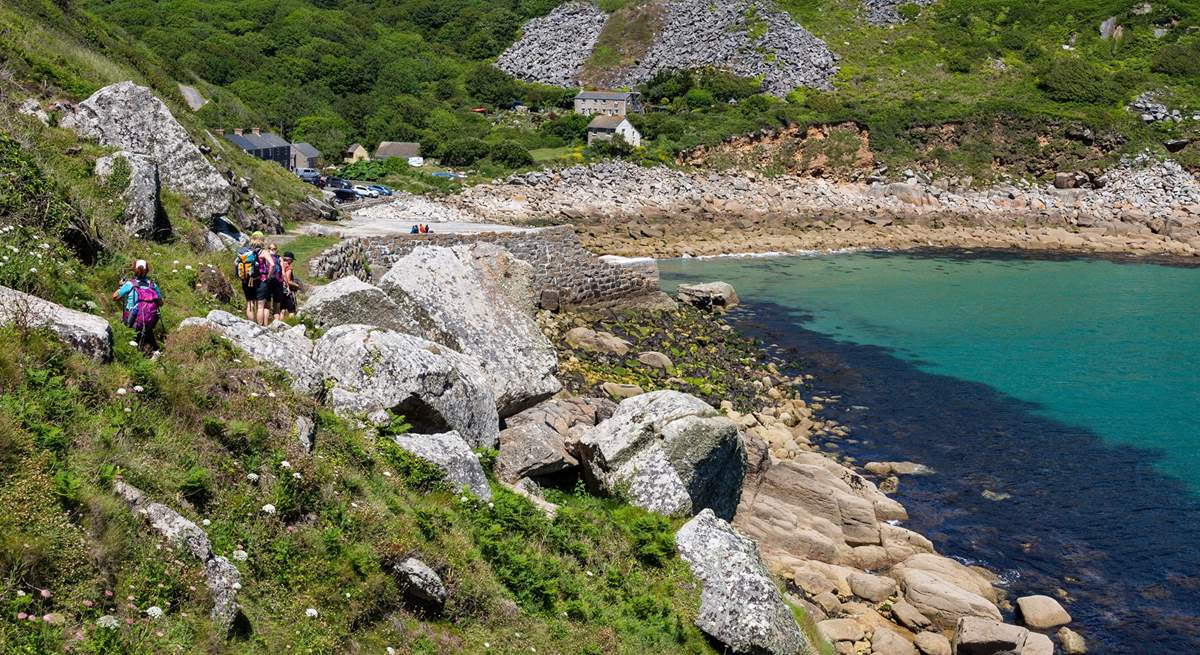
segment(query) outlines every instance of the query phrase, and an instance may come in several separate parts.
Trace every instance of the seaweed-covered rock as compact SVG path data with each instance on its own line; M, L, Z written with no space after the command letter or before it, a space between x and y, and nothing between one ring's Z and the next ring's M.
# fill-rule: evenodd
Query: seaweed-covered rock
M621 401L612 417L587 432L580 441L580 451L590 482L602 490L626 493L633 504L661 514L694 514L703 509L712 509L718 516L732 518L737 506L746 469L746 458L737 426L701 399L675 391L656 391Z
M696 626L737 653L768 653L772 655L807 655L816 652L800 630L791 612L767 571L754 542L739 534L725 521L716 517L711 510L705 509L680 528L675 537L676 547L702 585L701 604Z

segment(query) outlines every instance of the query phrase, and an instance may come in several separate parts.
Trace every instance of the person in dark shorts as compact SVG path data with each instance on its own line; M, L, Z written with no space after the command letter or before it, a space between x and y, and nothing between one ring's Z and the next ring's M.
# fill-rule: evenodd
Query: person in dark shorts
M279 319L286 319L289 315L297 313L297 299L296 295L301 288L299 282L295 279L293 270L294 254L289 251L285 251L282 256L283 276L283 298L280 305Z

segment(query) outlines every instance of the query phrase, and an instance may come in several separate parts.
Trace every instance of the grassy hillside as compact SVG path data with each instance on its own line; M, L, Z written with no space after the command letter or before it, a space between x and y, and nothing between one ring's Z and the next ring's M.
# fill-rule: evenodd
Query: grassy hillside
M1108 137L1103 153L1110 158L1170 139L1200 135L1197 121L1144 126L1122 106L1143 91L1161 91L1160 100L1173 108L1200 109L1200 23L1196 3L1174 0L1144 4L1129 0L1032 2L945 0L928 7L902 6L907 22L892 27L867 24L857 0L780 1L780 5L839 54L842 66L832 94L801 90L783 100L755 94L756 81L735 84L718 76L668 76L644 86L648 98L669 108L639 122L648 139L639 159L670 162L680 151L764 127L852 120L869 129L880 160L899 168L920 162L927 168L974 175L982 182L998 174L1031 175L1024 162L989 156L989 141L1001 130L1011 151L1076 123ZM83 0L77 5L138 39L137 47L153 50L176 79L202 79L217 96L200 114L211 125L262 123L314 143L331 156L350 141L421 140L430 156L445 155L493 174L532 163L513 148L543 152L582 143L583 125L559 119L543 125L470 112L477 106L500 108L515 100L547 110L565 107L566 93L516 82L487 65L516 38L524 20L547 12L559 1L401 0L392 3L287 1L260 3L128 0ZM660 2L606 0L600 6L616 13L604 31L584 76L598 85L645 50L661 11ZM927 125L963 124L954 141L928 148ZM1121 38L1101 40L1098 25L1113 16L1121 27ZM1173 156L1200 168L1200 147L1192 146Z

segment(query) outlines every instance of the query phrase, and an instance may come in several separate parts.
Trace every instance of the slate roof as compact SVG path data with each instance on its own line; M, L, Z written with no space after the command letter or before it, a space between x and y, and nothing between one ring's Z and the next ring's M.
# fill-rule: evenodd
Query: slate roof
M375 153L375 159L383 159L395 157L406 158L416 157L420 155L420 144L412 142L391 142L385 141L380 143Z
M577 99L614 100L627 100L638 94L630 91L582 91L574 97Z
M625 116L619 115L596 115L589 123L587 129L615 129L626 120Z
M251 133L235 134L227 134L225 137L244 151L259 150L280 147L290 147L290 144L279 136L269 132L265 132L257 135Z
M362 148L365 150L359 143L353 143L345 148L343 154L347 155L351 155L360 148Z
M292 147L303 156L307 158L321 158L322 156L321 152L309 143L303 142L292 143Z

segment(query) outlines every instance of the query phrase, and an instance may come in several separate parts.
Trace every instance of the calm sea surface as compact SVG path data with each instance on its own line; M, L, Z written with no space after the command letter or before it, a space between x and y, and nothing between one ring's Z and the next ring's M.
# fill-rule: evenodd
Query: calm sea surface
M1200 653L1200 268L1077 258L1028 257L1006 253L941 252L743 259L675 260L659 262L665 288L687 281L723 280L735 285L745 305L731 315L733 321L817 377L812 394L841 396L830 414L852 429L851 441L832 444L858 459L909 459L934 466L936 476L903 478L897 497L911 510L908 526L929 536L943 553L998 570L1014 594L1067 592L1067 607L1095 653Z

